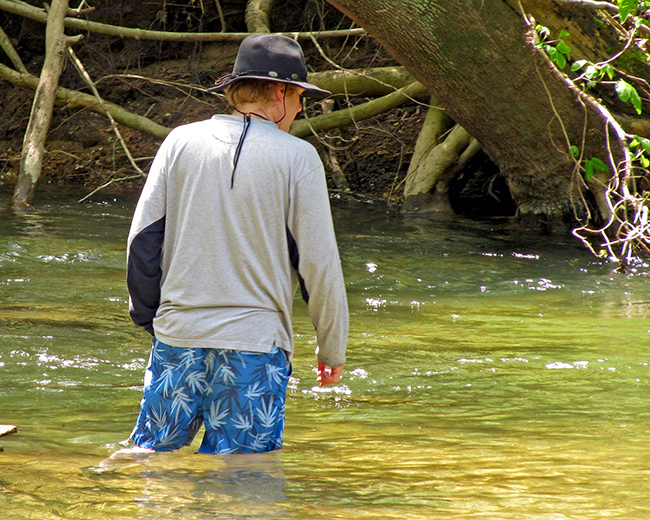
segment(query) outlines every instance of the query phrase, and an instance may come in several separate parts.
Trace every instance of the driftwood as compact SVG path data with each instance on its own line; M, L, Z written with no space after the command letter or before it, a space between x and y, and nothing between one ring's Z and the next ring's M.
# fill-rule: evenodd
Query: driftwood
M17 433L17 427L13 425L0 425L0 437L8 435ZM4 451L4 449L2 445L0 445L0 452Z

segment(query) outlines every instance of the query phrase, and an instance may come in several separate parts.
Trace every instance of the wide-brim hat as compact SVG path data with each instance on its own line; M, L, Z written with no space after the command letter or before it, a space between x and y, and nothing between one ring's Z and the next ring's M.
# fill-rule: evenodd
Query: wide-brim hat
M259 79L296 85L305 89L303 96L318 98L328 97L332 93L307 82L307 70L303 52L301 46L295 41L287 37L276 34L255 34L245 38L240 45L232 73L223 76L217 80L214 87L208 89L209 92L216 91L221 91L237 81L245 79Z

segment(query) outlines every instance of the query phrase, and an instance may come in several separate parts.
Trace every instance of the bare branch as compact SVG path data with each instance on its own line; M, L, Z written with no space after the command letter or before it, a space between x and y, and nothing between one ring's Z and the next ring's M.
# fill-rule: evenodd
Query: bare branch
M95 11L95 7L87 6L86 8L86 0L81 0L81 1L77 8L69 8L67 13L71 16L78 16L84 14L88 14Z
M89 198L96 193L113 184L117 182L121 182L121 181L137 179L143 177L139 174L120 178L115 178L108 181L95 189L77 202L79 203L83 202Z

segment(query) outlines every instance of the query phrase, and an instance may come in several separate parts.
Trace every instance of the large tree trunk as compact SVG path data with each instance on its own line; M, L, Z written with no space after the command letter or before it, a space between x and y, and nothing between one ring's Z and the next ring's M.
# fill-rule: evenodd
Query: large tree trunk
M24 139L19 173L13 199L15 204L26 205L32 201L35 195L36 186L41 172L43 158L45 151L44 146L49 129L60 75L65 63L65 54L66 48L70 41L64 33L64 21L68 8L68 0L54 0L51 5L46 28L46 54L39 82L33 102L32 111Z
M518 206L518 214L533 221L571 217L576 209L571 200L577 200L584 184L576 179L577 170L568 147L575 145L584 150L584 157L598 157L607 163L605 120L591 104L582 100L581 96L531 43L531 30L522 17L502 0L439 0L435 3L424 0L327 0L370 32L418 79L424 84L449 115L483 146L484 150L499 167Z

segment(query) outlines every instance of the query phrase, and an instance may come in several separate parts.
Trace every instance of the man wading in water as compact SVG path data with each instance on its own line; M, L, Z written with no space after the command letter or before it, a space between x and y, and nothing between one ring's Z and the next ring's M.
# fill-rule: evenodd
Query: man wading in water
M154 336L140 413L131 437L137 447L158 451L171 451L189 445L202 423L206 429L199 453L248 453L274 451L282 446L285 399L293 349L292 302L299 284L315 327L318 341L318 380L321 385L337 383L343 370L348 330L348 308L322 163L312 145L287 133L301 106L301 96L324 97L330 93L307 82L307 71L302 51L298 43L284 36L266 34L247 37L240 46L232 74L220 78L212 90L224 90L235 112L173 129L159 149L137 206L129 235L127 279L132 320Z

